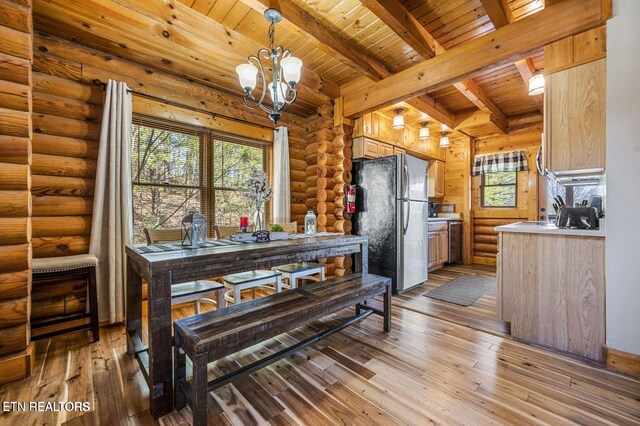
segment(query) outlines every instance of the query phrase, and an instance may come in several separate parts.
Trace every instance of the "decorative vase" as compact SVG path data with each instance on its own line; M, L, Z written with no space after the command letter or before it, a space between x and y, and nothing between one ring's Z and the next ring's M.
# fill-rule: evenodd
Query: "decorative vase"
M255 211L254 216L254 232L257 231L265 229L264 213L259 208Z

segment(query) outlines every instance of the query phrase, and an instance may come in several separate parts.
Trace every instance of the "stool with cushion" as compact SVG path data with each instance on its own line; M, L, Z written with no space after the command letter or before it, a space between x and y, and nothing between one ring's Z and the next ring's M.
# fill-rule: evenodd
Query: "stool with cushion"
M32 269L33 277L32 284L33 288L41 287L62 279L70 279L85 278L87 283L87 296L89 312L54 319L31 323L31 328L35 329L69 322L87 318L90 319L88 323L69 327L38 335L34 333L33 340L42 339L62 334L84 330L91 330L94 342L99 340L99 323L96 287L96 268L98 264L98 258L90 254L48 258L32 259Z
M171 290L171 302L172 306L179 304L195 302L195 313L200 315L201 303L206 303L221 308L226 306L224 295L224 285L212 280L199 280L195 281L187 282L172 285ZM175 242L181 240L181 230L178 228L152 229L145 228L144 233L147 239L147 244L157 244L165 242ZM211 296L216 297L213 301Z

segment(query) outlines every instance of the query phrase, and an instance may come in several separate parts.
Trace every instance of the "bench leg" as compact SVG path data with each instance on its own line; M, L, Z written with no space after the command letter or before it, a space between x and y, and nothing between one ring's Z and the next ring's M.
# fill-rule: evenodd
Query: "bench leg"
M174 356L174 401L176 410L180 410L186 406L186 399L183 391L181 387L181 382L186 383L186 357L184 352L181 348L182 343L179 335L175 333Z
M193 426L207 426L207 399L208 389L207 366L207 359L206 354L198 356L193 361L192 398Z
M383 328L385 332L389 332L391 325L391 305L392 289L391 285L388 285L383 297L384 307L384 323Z

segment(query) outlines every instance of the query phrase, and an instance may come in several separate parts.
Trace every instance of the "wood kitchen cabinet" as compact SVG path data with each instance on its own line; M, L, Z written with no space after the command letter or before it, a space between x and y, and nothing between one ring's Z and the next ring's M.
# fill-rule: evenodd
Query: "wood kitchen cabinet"
M448 262L449 246L448 224L444 221L439 222L433 222L429 223L428 242L428 269L434 269L443 265Z
M444 178L445 174L444 167L444 162L436 160L430 162L428 173L428 197L444 197L444 192L445 187Z
M512 336L521 340L567 352L598 361L604 361L603 349L605 342L605 313L604 238L594 237L508 232L500 232L499 239L497 280L498 284L498 302L500 319L510 322Z
M428 268L432 268L433 266L437 265L438 261L438 246L437 242L438 238L438 232L428 232Z
M601 172L605 169L606 113L605 104L606 96L605 65L605 58L549 74L545 76L544 110L544 167L551 173L558 174L596 169L591 172Z
M394 146L365 137L358 137L353 139L353 158L376 158L394 155Z

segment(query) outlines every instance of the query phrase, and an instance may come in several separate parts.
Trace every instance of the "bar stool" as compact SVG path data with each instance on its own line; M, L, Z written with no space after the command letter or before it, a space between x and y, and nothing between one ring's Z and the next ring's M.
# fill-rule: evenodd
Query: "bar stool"
M299 263L295 263L283 265L272 268L273 271L278 272L282 274L282 278L287 280L287 283L282 285L293 290L298 287L297 281L302 279L316 281L325 281L325 264L306 262L301 262ZM315 276L319 274L319 278Z
M252 299L256 298L256 288L263 287L267 285L274 284L276 293L282 292L282 274L278 272L266 270L257 270L253 271L244 272L223 276L223 283L227 290L224 295L225 301L237 304L242 303L241 294L241 290L251 289Z
M90 254L84 254L70 256L32 259L32 287L45 287L53 282L65 279L82 278L86 279L87 285L87 295L89 311L81 314L70 315L54 319L31 323L31 328L35 329L78 320L88 318L88 323L69 327L33 336L33 340L49 338L58 335L84 330L91 330L94 342L99 341L99 322L96 283L96 268L98 264L98 258Z
M298 280L301 279L316 281L325 281L325 265L319 263L301 262L297 263L288 264L272 268L273 271L282 273L282 277L287 283L282 285L291 289L298 288ZM297 222L291 222L289 223L282 224L283 230L292 233L297 233ZM319 278L315 276L319 274Z
M171 285L171 305L173 306L184 303L195 303L195 314L200 314L202 302L208 304L215 306L219 309L227 306L224 296L224 285L218 282L211 280L198 280ZM156 244L169 241L173 242L180 241L181 237L181 229L177 228L152 229L144 228L144 233L147 240L147 244ZM211 299L215 296L215 300Z

